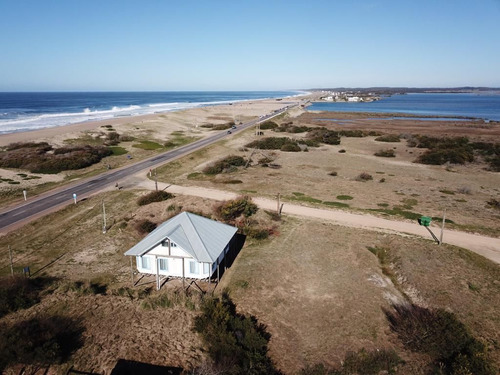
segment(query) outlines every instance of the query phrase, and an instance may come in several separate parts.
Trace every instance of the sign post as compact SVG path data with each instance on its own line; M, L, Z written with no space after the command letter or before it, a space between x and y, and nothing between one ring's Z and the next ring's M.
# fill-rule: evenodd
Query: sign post
M25 202L27 199L27 191L25 190L23 190L23 194Z

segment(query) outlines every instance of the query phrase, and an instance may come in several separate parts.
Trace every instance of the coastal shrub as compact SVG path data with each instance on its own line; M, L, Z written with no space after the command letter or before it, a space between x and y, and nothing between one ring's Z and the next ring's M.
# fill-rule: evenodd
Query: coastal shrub
M488 358L485 345L475 338L472 335L465 325L459 321L453 313L440 309L433 310L412 304L408 305L394 305L392 310L384 310L392 331L396 333L406 347L411 350L429 355L434 360L435 370L440 369L446 374L462 374L491 375L496 374L493 364Z
M307 366L300 371L299 375L341 375L364 374L377 374L381 373L386 374L394 374L398 365L404 362L393 349L379 349L371 351L370 352L363 348L357 352L348 352L343 361L340 369L331 369L322 364L317 364L313 366Z
M84 168L99 162L103 158L112 154L112 150L103 146L91 146L87 145L83 146L63 147L53 150L51 145L44 143L38 144L28 144L28 147L23 147L18 144L14 146L12 150L0 154L0 167L26 169L33 173L40 173L49 174L58 173L65 170L74 170Z
M453 149L450 148L446 149L436 149L428 150L418 157L416 161L423 164L438 165L442 165L446 163L459 164L463 164L474 161L474 157L473 152L470 148L460 147Z
M38 150L50 151L53 148L46 142L15 142L17 143L12 143L6 146L6 151L11 151L19 149L30 148L34 148Z
M246 161L243 157L239 156L230 155L209 165L203 169L203 173L213 175L219 174L225 172L229 172L235 169L235 167L242 166L246 165Z
M356 179L357 181L361 181L365 182L366 181L373 180L373 176L365 172L363 172L357 176Z
M119 144L120 142L120 135L115 131L110 131L110 132L106 134L106 138L104 144L110 146L115 146Z
M265 326L257 322L256 318L236 313L236 307L225 290L220 297L205 298L201 307L201 314L194 318L194 331L200 334L203 343L210 357L219 371L218 373L231 374L245 374L254 375L267 374L271 375L279 373L275 368L268 354L268 344L270 337Z
M331 176L337 176L338 174L338 172L337 171L333 171L328 174Z
M147 219L142 219L136 223L136 227L137 231L141 234L146 234L152 232L157 226L157 224Z
M280 126L276 123L272 121L266 121L261 124L260 125L260 129L262 130L275 129L279 127Z
M487 205L492 208L499 209L500 211L500 201L492 198L488 202L487 200Z
M386 150L381 150L377 151L374 155L380 157L395 157L395 153L393 149L384 149Z
M299 126L295 125L294 126L292 122L281 124L279 127L272 129L277 132L300 133L303 133L308 131L312 129L312 128L305 126Z
M352 200L353 198L352 196L348 195L338 195L336 198L339 200Z
M383 135L376 138L375 137L375 141L384 142L400 142L400 136L395 134L386 134L388 135Z
M242 215L245 217L250 217L258 211L258 208L256 204L252 202L251 198L248 196L243 196L236 199L223 202L215 207L215 214L217 218L225 222L231 222L233 221Z
M319 142L316 141L311 139L301 139L297 140L297 143L302 145L303 144L309 147L319 147Z
M359 130L341 130L337 133L341 136L350 137L354 137L359 138L367 136L367 133L363 131Z
M145 195L140 197L137 201L138 206L142 206L155 202L159 202L164 201L170 199L174 197L174 195L168 192L160 190L161 191L153 191Z
M269 149L280 150L285 144L290 143L296 143L295 141L287 137L268 137L262 139L253 141L246 145L246 147L252 148L265 149Z
M308 133L307 138L314 141L331 145L336 145L340 144L340 137L338 132L323 128L314 128Z
M346 153L346 150L345 149L341 149L337 152L342 153Z
M54 316L41 316L22 321L15 323L4 323L0 324L0 372L9 365L20 364L34 367L29 369L28 373L35 373L34 370L54 364L59 364L68 359L71 354L83 344L82 335L84 328L80 321L72 318L56 315Z
M39 302L40 300L40 293L44 286L52 280L45 278L27 278L23 276L17 275L0 278L0 317L1 317L11 312L27 308Z
M285 143L281 148L280 150L282 151L289 152L300 152L301 150L300 146L296 143Z

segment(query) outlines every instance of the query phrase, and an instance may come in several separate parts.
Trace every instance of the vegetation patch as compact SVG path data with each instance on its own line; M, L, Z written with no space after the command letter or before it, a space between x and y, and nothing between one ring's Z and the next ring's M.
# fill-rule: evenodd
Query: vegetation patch
M333 145L338 145L341 141L339 133L335 131L323 128L314 128L308 133L307 138L314 141L326 144Z
M0 278L0 317L1 317L11 312L27 308L39 302L40 298L40 293L47 283L51 282L51 280L46 278L28 278L16 275L17 276L8 276Z
M243 215L245 217L250 217L258 211L258 208L256 204L252 202L251 198L247 196L243 196L236 199L228 201L223 202L215 207L215 214L217 218L225 222L230 223L234 222L237 218Z
M276 123L272 121L266 121L260 124L260 129L262 130L275 129L279 127L280 126Z
M487 205L492 208L499 210L500 210L500 201L492 198L488 202L487 200Z
M45 142L37 143L29 142L27 143L18 143L7 146L6 151L0 152L0 167L26 169L33 173L55 174L67 170L75 170L87 167L99 162L102 158L112 155L112 149L102 146L78 146L55 148Z
M399 208L396 206L392 208L394 209L368 209L368 211L378 212L389 215L394 216L392 215L399 216L412 220L418 220L422 215L422 214L409 211Z
M346 195L338 195L336 198L339 200L352 200L353 198L352 196Z
M151 203L164 201L170 199L174 197L174 195L168 192L160 190L161 191L154 191L142 196L136 201L139 206L143 206Z
M84 330L83 325L78 320L58 315L33 318L16 323L6 324L0 324L0 371L13 364L22 364L28 367L28 373L35 373L42 367L46 367L55 364L59 364L67 360L72 353L83 345L83 341L81 336Z
M356 179L358 181L366 182L367 181L373 180L373 176L365 172L363 172L357 176Z
M243 157L231 155L231 156L226 157L215 162L209 165L203 169L203 173L210 175L214 175L222 173L228 173L236 170L237 166L244 166L247 161Z
M111 146L109 147L112 152L113 157L114 156L118 156L122 155L127 154L128 151L124 148L119 146Z
M455 194L455 192L450 190L444 189L442 190L440 190L438 191L444 194L453 195Z
M299 192L295 192L291 193L294 195L286 197L291 200L306 202L311 203L322 203L322 200L321 200L311 197Z
M236 312L236 307L225 291L220 298L206 298L203 302L201 308L201 314L194 319L194 330L201 335L202 340L217 372L212 373L259 375L257 374L279 374L268 355L268 344L270 337L264 325L258 323L256 318L245 316Z
M386 149L382 150L382 149L373 154L379 157L394 157L396 156L394 150L392 149Z
M453 313L440 309L432 310L412 304L410 305L394 305L392 310L385 310L386 316L392 329L408 349L429 355L433 360L434 369L437 373L454 374L493 375L497 373L488 357L485 345L474 337L463 323L461 323Z
M163 148L164 147L160 144L156 142L145 140L143 140L138 143L132 145L132 147L141 149L146 150L155 150Z
M341 208L348 208L350 207L349 204L344 203L340 202L332 201L324 201L323 204L329 206Z
M296 141L291 139L287 137L267 137L267 138L256 140L247 144L246 147L252 148L263 149L275 150L290 151L299 151L301 150Z
M152 232L157 226L157 224L147 219L142 219L136 223L136 229L139 233L143 235Z

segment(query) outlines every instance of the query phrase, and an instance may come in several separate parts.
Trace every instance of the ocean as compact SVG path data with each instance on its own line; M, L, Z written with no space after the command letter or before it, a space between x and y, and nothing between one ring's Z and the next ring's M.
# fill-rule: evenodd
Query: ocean
M395 95L388 97L384 97L380 100L372 102L315 102L306 109L313 111L354 112L385 113L403 113L418 116L433 116L464 117L477 118L487 120L500 121L500 94L490 93L412 93L404 95Z
M256 99L289 97L303 94L303 92L279 91L245 91L189 92L30 92L0 93L0 134L31 130L65 125L90 121L104 120L119 117L141 115L165 112L201 106L214 105Z

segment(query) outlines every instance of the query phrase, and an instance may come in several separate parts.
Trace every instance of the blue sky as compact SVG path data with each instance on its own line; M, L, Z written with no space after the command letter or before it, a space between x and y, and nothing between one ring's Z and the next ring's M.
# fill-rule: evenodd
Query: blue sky
M391 0L321 1L267 0L263 1L153 0L146 1L110 0L102 1L52 0L0 0L0 91L46 91L199 90L270 90L324 87L413 86L417 87L472 86L500 86L500 0L425 0L421 1Z

